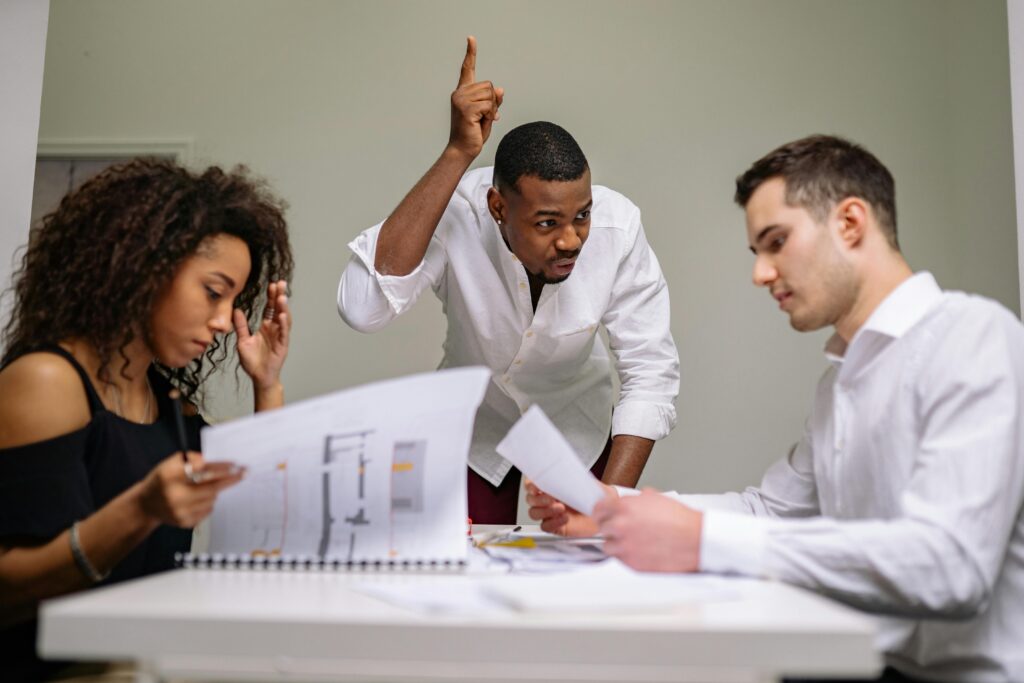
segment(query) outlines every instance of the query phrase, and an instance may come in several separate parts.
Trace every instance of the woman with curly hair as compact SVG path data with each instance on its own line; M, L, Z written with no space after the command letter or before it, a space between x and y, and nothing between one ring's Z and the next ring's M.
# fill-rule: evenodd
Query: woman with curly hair
M171 568L175 553L190 548L191 528L210 513L218 493L242 476L229 463L205 463L198 451L203 382L229 355L223 339L235 331L238 361L253 383L256 410L272 409L284 403L280 374L287 351L291 323L286 291L293 264L282 204L241 168L228 173L214 166L197 175L169 161L136 160L108 169L64 198L32 237L14 281L13 313L4 331L5 351L0 369L0 647L5 675L37 678L44 672L34 654L35 610L40 600L96 584L120 581ZM189 477L176 436L172 390L180 391L185 401Z

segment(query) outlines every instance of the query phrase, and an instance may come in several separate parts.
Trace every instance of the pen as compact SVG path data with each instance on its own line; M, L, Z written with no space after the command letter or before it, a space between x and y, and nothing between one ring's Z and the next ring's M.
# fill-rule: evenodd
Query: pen
M192 483L197 483L202 480L199 472L193 472L191 464L188 458L187 451L188 450L183 416L181 406L181 392L177 389L172 389L170 395L175 423L177 440L181 453L184 464L184 468L186 476Z

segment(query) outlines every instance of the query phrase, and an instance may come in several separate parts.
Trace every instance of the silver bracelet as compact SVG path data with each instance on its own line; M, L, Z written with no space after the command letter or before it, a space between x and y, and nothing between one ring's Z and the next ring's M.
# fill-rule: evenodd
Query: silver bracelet
M81 546L78 527L80 522L76 521L72 525L69 532L70 546L73 558L79 570L93 583L97 583L103 580L109 575L109 571L104 573L99 572L89 560L85 554Z

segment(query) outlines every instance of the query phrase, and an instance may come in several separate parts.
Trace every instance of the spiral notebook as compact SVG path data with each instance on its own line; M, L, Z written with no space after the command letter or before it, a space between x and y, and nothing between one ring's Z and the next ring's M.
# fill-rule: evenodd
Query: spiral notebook
M467 461L475 414L491 376L488 369L475 367L443 370L353 388L204 429L200 437L206 460L229 460L248 467L242 482L220 493L213 514L195 533L191 552L177 557L179 567L288 570L458 570L466 565Z

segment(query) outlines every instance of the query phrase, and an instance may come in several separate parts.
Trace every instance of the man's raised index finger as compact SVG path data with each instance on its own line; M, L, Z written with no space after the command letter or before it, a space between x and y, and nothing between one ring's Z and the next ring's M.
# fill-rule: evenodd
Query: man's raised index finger
M458 85L461 86L475 83L476 42L476 38L472 36L468 36L466 54L461 69Z

